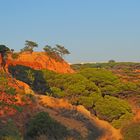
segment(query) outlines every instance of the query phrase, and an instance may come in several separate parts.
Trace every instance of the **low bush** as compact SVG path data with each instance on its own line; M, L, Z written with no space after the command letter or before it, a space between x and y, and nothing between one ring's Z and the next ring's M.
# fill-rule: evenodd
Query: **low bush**
M124 140L140 140L140 122L132 122L134 123L129 123L131 124L127 125L122 129L122 133L124 137Z
M98 117L101 119L105 120L113 124L115 125L113 126L119 127L120 125L116 123L120 123L117 121L119 121L123 120L124 122L131 118L130 116L132 116L132 112L130 107L128 103L126 101L119 99L115 97L107 96L103 97L105 98L101 98L95 103L95 107L94 108Z
M17 52L13 53L12 53L11 57L14 59L18 59L19 57L19 53L15 53Z
M9 69L8 67L10 74L11 72L12 76L18 80L22 81L30 85L32 89L36 92L40 94L45 94L46 92L50 93L51 92L46 80L44 79L43 74L41 71L32 69L32 68L20 65L15 65L17 66L9 66Z
M99 87L103 95L106 94L104 95L108 94L106 95L111 94L109 95L114 94L120 92L120 88L118 88L118 86L120 82L119 78L111 72L108 70L103 69L89 68L85 68L87 69L82 69L79 73L85 77L90 81L96 84L97 87L98 85L98 89Z
M85 101L85 99L80 99L82 98L80 97L87 98L85 97L90 97L94 94L99 94L100 96L101 92L100 89L92 82L88 80L88 79L83 76L79 74L58 74L54 72L51 72L47 70L44 70L43 73L45 78L47 82L51 88L52 92L52 96L57 97L64 97L68 99L69 99L70 102L74 104L83 104L83 100Z
M25 137L26 140L35 140L36 138L44 135L46 137L50 140L60 139L62 140L66 137L67 133L67 129L62 125L56 121L51 118L48 114L49 113L43 112L39 112L41 113L36 114L34 117L29 120L26 126L26 130Z
M8 122L6 124L1 122L0 123L0 139L3 140L23 140L21 136L21 134L16 126L12 120L8 120Z

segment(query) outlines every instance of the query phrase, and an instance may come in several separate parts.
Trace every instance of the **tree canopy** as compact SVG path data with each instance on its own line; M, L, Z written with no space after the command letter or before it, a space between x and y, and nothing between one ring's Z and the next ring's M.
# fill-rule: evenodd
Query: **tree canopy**
M7 57L7 53L11 51L10 50L7 46L4 45L0 45L0 52L2 59L1 66L5 72L7 70L5 69Z
M64 46L56 44L55 50L57 51L55 52L59 52L58 53L62 58L65 54L66 55L70 54L69 50L64 47Z
M66 55L70 54L71 53L67 50L69 49L67 49L63 46L57 44L56 47L52 47L48 45L46 45L43 49L49 56L57 60L62 60L63 56Z
M36 47L38 47L38 44L37 43L32 41L26 40L25 42L25 46L22 50L21 48L21 52L30 51L28 52L33 52L33 49Z
M10 50L7 46L3 45L0 45L0 53L2 53L10 51Z

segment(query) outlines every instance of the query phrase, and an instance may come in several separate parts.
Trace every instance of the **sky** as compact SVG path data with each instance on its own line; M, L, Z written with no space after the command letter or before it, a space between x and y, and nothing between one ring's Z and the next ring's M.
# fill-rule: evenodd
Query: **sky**
M65 46L71 53L70 55L65 57L67 61L71 63L88 62L98 62L107 61L111 59L118 61L133 61L140 62L140 0L0 0L0 44L6 44L9 48L13 48L17 51L24 47L25 40L31 40L37 42L40 46L34 51L41 51L44 46L47 45L55 46L55 44L59 44Z

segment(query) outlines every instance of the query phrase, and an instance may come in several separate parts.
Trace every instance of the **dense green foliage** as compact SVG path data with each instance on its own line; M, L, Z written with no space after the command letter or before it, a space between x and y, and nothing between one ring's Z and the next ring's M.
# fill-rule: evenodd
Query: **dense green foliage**
M130 82L124 83L118 78L120 77L118 77L110 71L105 69L89 68L85 68L78 72L82 75L88 79L93 82L99 87L101 91L103 96L106 95L116 95L118 93L128 92L133 91L137 91L139 90L137 84Z
M120 89L117 87L121 84L119 78L116 76L111 72L107 70L103 69L101 69L88 68L81 70L79 73L88 79L96 84L101 90L102 94L113 94L117 92L120 92Z
M75 74L57 74L53 72L46 70L43 71L45 79L46 79L52 91L52 96L61 98L61 97L69 99L70 102L77 105L80 104L84 105L85 107L89 109L96 115L100 118L108 121L113 124L116 128L119 128L124 125L129 121L131 120L133 116L129 104L125 101L121 99L112 96L116 96L119 93L128 91L133 90L134 90L138 87L133 83L124 83L119 80L119 78L109 71L104 69L87 68L82 70L79 73Z
M25 139L28 140L28 139L31 140L31 139L34 140L38 137L42 135L45 135L47 138L48 139L54 140L59 139L63 140L66 137L67 133L67 129L62 125L56 121L51 118L48 114L49 113L43 112L41 112L37 114L32 118L31 118L27 124L26 129Z
M38 71L28 67L20 65L15 65L17 66L9 66L9 71L12 75L14 77L19 80L24 82L30 85L32 89L38 93L43 94L47 93L45 92L50 92L50 89L48 85L46 80L44 79L43 74L41 71Z
M78 104L82 101L81 98L88 97L89 97L93 98L93 94L101 94L100 89L92 82L91 82L87 79L81 75L79 74L57 74L53 72L45 70L43 71L44 75L44 76L48 83L51 88L52 92L52 95L55 97L63 97L67 98L74 104ZM90 107L93 106L92 102L91 100ZM83 104L85 102L87 102L83 100Z
M58 98L65 98L69 100L72 104L79 105L83 105L101 119L103 119L111 123L114 127L119 128L126 124L133 117L131 109L128 103L125 101L116 97L121 94L124 94L131 91L136 91L138 90L138 86L134 83L129 82L125 82L125 83L120 80L118 76L117 76L109 70L96 68L85 68L81 69L78 73L72 74L60 74L47 70L37 71L27 67L23 66L20 66L16 65L18 66L13 66L9 68L10 73L19 80L20 80L30 85L34 91Z
M95 107L94 108L98 117L101 119L103 119L109 122L112 122L117 120L116 124L119 120L119 119L123 119L121 117L123 116L124 119L125 115L131 114L131 112L132 114L131 109L129 105L126 101L119 99L115 97L112 97L107 95L103 98L101 98L95 103ZM113 124L115 125L114 122Z

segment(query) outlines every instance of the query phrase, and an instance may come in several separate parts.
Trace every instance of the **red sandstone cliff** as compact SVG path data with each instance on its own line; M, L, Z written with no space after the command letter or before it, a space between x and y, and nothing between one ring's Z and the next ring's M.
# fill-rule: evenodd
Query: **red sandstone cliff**
M35 52L31 53L25 52L27 53L21 53L17 59L13 59L10 55L8 58L7 64L10 65L17 65L17 64L21 65L28 66L35 69L46 69L54 71L60 73L74 73L74 71L66 61L62 60L61 62L49 57L45 52Z

